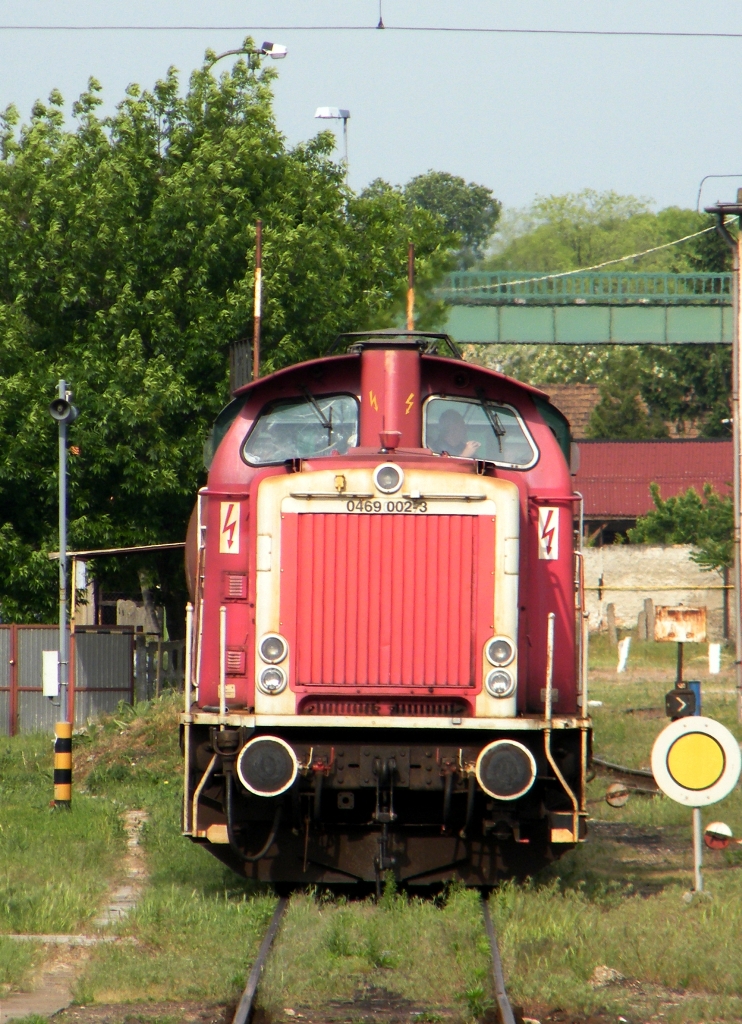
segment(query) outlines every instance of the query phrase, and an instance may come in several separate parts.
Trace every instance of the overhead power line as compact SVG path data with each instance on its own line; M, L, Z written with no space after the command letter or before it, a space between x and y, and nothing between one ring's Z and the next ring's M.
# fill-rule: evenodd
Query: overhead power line
M483 27L384 25L231 25L209 24L198 25L98 24L94 25L56 24L0 24L0 31L97 32L119 31L124 32L189 32L222 31L258 32L269 31L316 32L363 32L448 33L494 35L616 37L680 38L697 39L742 39L742 32L716 31L692 31L670 30L513 28Z

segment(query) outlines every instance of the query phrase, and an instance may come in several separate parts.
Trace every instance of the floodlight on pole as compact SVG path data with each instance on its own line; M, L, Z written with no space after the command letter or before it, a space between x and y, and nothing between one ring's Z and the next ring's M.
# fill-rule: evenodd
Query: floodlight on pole
M288 53L288 48L284 45L268 41L264 41L260 48L252 48L242 47L223 52L217 56L206 66L208 70L221 59L228 56L246 55L267 56L274 60L282 59L286 57Z
M348 132L347 125L350 118L350 111L344 108L332 107L317 107L315 114L315 118L324 119L343 120L344 158L346 181L347 183L349 165L348 154Z

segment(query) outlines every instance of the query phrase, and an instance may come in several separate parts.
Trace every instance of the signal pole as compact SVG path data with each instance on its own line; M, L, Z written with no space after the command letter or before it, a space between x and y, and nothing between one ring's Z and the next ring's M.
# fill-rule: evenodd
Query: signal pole
M733 252L733 303L734 321L732 341L732 395L734 524L733 536L734 552L735 678L738 722L742 722L742 421L741 417L742 401L742 272L742 188L737 193L737 202L729 204L721 203L705 208L705 212L712 214L716 217L718 232ZM728 232L726 225L726 217L736 217L738 221L738 230L736 239Z
M54 786L54 807L70 809L71 804L71 776L72 772L71 749L72 724L69 718L69 638L67 616L67 428L77 417L79 411L70 403L71 394L64 379L58 382L58 397L49 405L49 412L58 425L58 484L59 506L59 621L58 662L60 707L60 718L55 727Z

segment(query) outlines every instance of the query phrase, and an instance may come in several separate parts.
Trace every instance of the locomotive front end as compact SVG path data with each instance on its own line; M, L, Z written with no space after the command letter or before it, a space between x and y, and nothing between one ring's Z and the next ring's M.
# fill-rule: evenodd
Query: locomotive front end
M245 388L221 420L221 439L192 524L190 553L193 593L183 735L185 762L183 832L250 877L287 884L376 882L391 870L401 883L427 885L455 877L475 885L489 885L506 874L530 872L585 835L584 789L590 730L581 675L581 602L573 543L571 478L555 432L559 416L537 392L499 375L430 353L434 340L419 334L383 332L354 339L350 354L292 368Z

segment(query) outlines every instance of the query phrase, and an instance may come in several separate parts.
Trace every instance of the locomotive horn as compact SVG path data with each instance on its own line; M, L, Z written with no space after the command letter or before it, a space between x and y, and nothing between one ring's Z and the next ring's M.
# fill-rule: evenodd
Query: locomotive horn
M476 776L480 786L488 795L498 800L515 800L526 794L532 786L536 778L537 771L535 759L529 749L518 741L501 739L488 744L480 753L476 763Z

